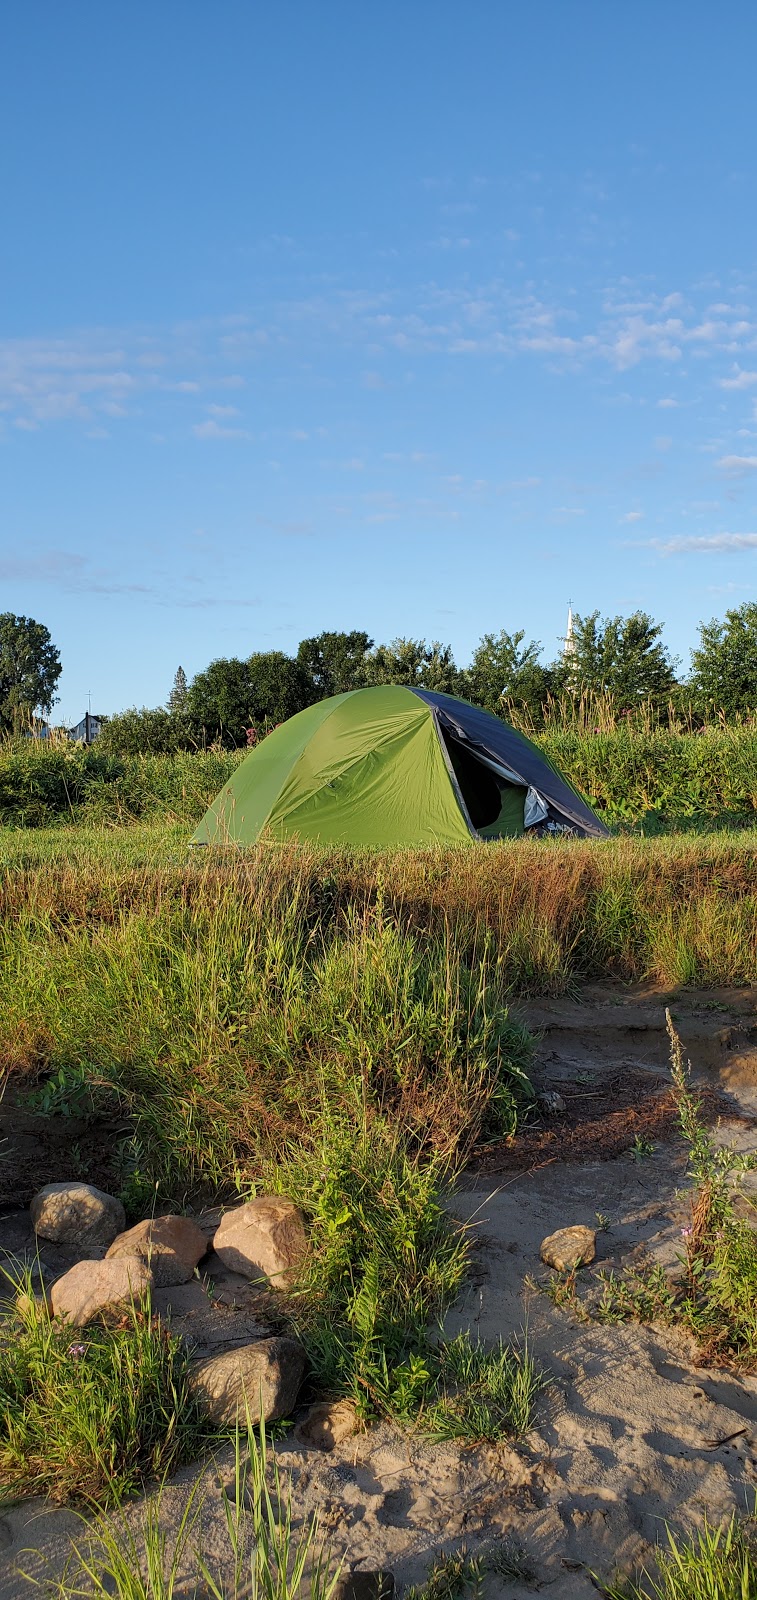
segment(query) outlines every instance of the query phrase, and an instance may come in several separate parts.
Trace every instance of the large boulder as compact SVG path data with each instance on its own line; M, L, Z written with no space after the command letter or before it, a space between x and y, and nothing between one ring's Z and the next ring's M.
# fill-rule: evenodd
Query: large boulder
M208 1241L199 1227L188 1218L176 1214L142 1221L118 1236L107 1251L106 1259L139 1258L151 1269L156 1287L165 1288L188 1282L193 1276L195 1268L208 1249Z
M224 1214L214 1238L214 1249L224 1266L252 1280L268 1279L275 1286L286 1286L295 1275L306 1253L307 1243L302 1213L291 1200L275 1197L260 1197Z
M211 1421L221 1426L245 1425L248 1412L251 1422L269 1422L287 1416L294 1407L305 1370L305 1352L299 1343L287 1337L272 1337L214 1356L195 1364L192 1381L193 1388Z
M110 1244L125 1227L125 1213L121 1201L90 1184L57 1182L46 1185L31 1201L30 1210L35 1231L38 1236L58 1244L86 1247Z
M56 1317L73 1325L84 1326L98 1318L121 1312L131 1302L140 1300L152 1287L153 1281L151 1271L139 1257L123 1257L110 1260L79 1262L55 1282L50 1293L51 1308Z
M543 1240L540 1249L540 1255L543 1262L561 1272L569 1272L594 1261L596 1253L596 1232L585 1225L574 1225L559 1230Z

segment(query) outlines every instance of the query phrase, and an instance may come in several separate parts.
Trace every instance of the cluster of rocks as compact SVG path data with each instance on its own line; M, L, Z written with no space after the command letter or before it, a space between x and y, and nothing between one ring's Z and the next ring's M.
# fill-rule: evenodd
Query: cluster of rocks
M166 1215L149 1218L128 1229L120 1200L86 1183L54 1183L43 1188L31 1203L30 1212L36 1238L73 1249L81 1258L54 1280L48 1294L52 1315L73 1327L84 1327L96 1320L117 1315L149 1292L172 1290L195 1279L199 1265L213 1251L213 1261L250 1283L264 1289L289 1286L301 1268L308 1247L302 1214L292 1200L263 1196L224 1213L210 1232L185 1215ZM193 1385L211 1422L231 1426L248 1409L251 1420L272 1421L292 1413L306 1369L303 1347L291 1337L256 1337L253 1341L193 1362Z
M195 1301L211 1311L213 1302L199 1281L203 1261L211 1279L221 1269L249 1287L264 1290L290 1286L302 1267L308 1248L302 1213L290 1199L264 1196L227 1211L193 1218L176 1214L155 1216L128 1228L120 1200L86 1183L52 1183L43 1188L31 1202L30 1215L37 1241L66 1248L78 1258L55 1278L46 1294L52 1315L73 1327L82 1328L94 1321L119 1315L149 1292L161 1315L194 1281ZM233 1347L194 1355L192 1384L210 1420L221 1426L234 1425L239 1416L272 1421L293 1413L305 1373L305 1353L296 1339L271 1334L257 1324L252 1339L232 1336ZM355 1407L343 1401L314 1405L296 1431L302 1444L328 1451L356 1429ZM586 1226L566 1227L542 1241L540 1253L544 1263L563 1273L595 1260L596 1234Z

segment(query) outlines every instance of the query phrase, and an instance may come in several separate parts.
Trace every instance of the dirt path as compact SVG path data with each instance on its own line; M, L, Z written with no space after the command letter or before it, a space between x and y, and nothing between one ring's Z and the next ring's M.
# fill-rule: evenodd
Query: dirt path
M436 1445L386 1426L339 1446L329 1455L298 1449L286 1438L278 1448L300 1514L318 1504L338 1550L347 1549L350 1565L391 1567L401 1585L422 1580L434 1553L465 1541L472 1547L506 1533L522 1547L534 1579L487 1580L487 1593L502 1599L547 1591L567 1600L587 1600L596 1594L591 1568L605 1577L645 1555L668 1520L679 1529L696 1526L705 1508L712 1518L752 1507L757 1479L757 1379L697 1366L691 1342L668 1330L583 1324L527 1283L548 1276L538 1260L540 1239L560 1226L579 1222L598 1228L598 1267L627 1262L640 1246L667 1264L675 1259L687 1208L680 1193L685 1161L667 1110L665 997L648 989L622 991L601 986L575 1000L542 1002L523 1008L526 1019L539 1033L537 1085L561 1093L567 1112L531 1131L521 1143L488 1149L467 1175L453 1201L453 1211L474 1230L474 1270L465 1295L446 1321L450 1333L466 1327L490 1341L523 1330L552 1381L538 1405L535 1429L521 1445L471 1450ZM713 1112L724 1115L723 1134L748 1150L757 1146L757 996L753 991L671 996L671 1008ZM40 1576L46 1559L59 1564L75 1519L27 1505L0 1514L0 1600L13 1600L30 1591L12 1569L23 1547L35 1547L26 1564ZM208 1554L221 1556L223 1541L220 1484L229 1473L228 1454L206 1477L205 1537ZM193 1475L187 1472L170 1489L166 1514L176 1515ZM636 1135L655 1148L649 1153L632 1153Z

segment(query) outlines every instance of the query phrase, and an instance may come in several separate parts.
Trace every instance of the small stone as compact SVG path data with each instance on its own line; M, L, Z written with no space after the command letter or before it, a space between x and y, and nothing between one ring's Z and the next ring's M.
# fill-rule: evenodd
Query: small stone
M337 1444L350 1437L357 1431L358 1423L356 1407L352 1401L343 1399L338 1401L317 1403L310 1408L307 1415L295 1430L294 1437L297 1442L329 1453Z
M56 1243L86 1246L109 1245L125 1227L125 1211L119 1200L95 1187L84 1183L58 1183L47 1184L31 1201L30 1209L36 1235Z
M290 1338L273 1336L199 1362L194 1368L192 1384L211 1421L223 1426L245 1426L248 1412L251 1422L258 1423L262 1418L266 1423L288 1415L293 1410L305 1371L305 1354L301 1345Z
M287 1285L295 1275L306 1253L307 1243L302 1212L291 1200L274 1197L261 1197L224 1214L214 1238L214 1248L223 1265L251 1280L268 1279L277 1287Z
M60 1319L78 1326L84 1326L101 1316L120 1311L132 1301L136 1302L152 1288L153 1281L151 1272L143 1261L137 1257L124 1257L118 1259L95 1262L83 1261L76 1264L53 1285L50 1296L53 1314Z
M555 1090L544 1090L537 1095L537 1103L547 1115L552 1116L564 1114L567 1110L565 1099Z
M341 1574L337 1581L333 1593L333 1600L393 1600L395 1589L395 1579L393 1574L388 1571L355 1569Z
M588 1265L596 1258L596 1232L585 1225L574 1225L557 1231L543 1240L540 1249L540 1255L543 1262L561 1272L569 1272L583 1265Z
M118 1236L108 1250L106 1260L124 1257L140 1258L150 1267L156 1287L169 1287L189 1282L199 1261L207 1252L208 1242L203 1232L189 1219L175 1214L143 1221Z

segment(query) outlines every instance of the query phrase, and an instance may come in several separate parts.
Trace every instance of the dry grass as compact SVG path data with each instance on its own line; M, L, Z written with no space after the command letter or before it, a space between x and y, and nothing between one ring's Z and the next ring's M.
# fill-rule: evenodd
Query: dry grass
M7 926L48 928L50 938L63 938L78 928L93 937L108 927L125 929L136 917L158 917L167 907L184 908L190 921L227 896L239 907L240 918L256 916L261 903L297 904L306 923L339 921L351 908L359 912L381 900L394 921L408 932L449 932L458 951L478 957L486 939L506 985L514 991L562 992L577 978L655 979L666 985L751 983L757 976L757 856L752 833L644 839L626 837L601 842L519 841L469 849L386 853L318 851L310 847L261 845L246 852L187 852L174 829L88 834L74 828L32 836L5 835L5 871L0 870L0 919Z

